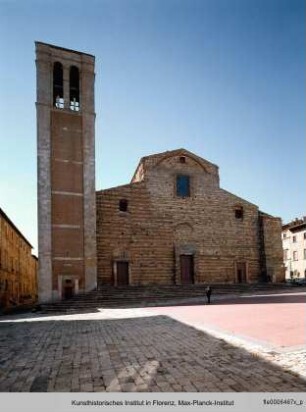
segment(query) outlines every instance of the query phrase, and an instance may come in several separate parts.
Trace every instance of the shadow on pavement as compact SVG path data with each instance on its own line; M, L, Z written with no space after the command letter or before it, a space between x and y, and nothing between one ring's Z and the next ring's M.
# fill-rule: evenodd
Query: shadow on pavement
M159 315L121 319L72 319L68 317L60 317L56 320L40 319L15 322L0 322L0 392L55 392L59 391L92 392L112 391L135 392L141 391L190 392L306 392L306 381L299 377L249 352L166 316Z

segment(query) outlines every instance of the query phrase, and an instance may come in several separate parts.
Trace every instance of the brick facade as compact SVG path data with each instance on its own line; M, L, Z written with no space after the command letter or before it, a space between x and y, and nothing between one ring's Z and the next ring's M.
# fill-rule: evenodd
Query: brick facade
M260 212L257 206L226 191L219 187L219 175L217 166L183 149L142 158L130 184L97 192L97 239L98 279L100 284L120 284L122 280L121 270L128 272L128 283L132 285L195 283L224 283L247 282L252 283L264 280L283 281L281 234L281 220ZM177 191L177 176L187 176L189 181L189 193L185 196L178 196ZM120 200L127 202L127 211L119 211Z
M95 162L95 146L94 79L94 56L36 41L37 97L38 186L39 301L43 303L60 299L79 293L96 289L96 273Z
M0 309L5 310L11 307L15 307L24 304L31 304L36 302L37 298L37 258L31 254L32 246L8 217L0 208Z

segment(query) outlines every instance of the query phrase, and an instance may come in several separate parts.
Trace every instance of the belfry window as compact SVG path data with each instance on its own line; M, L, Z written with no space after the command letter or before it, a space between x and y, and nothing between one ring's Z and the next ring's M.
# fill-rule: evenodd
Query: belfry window
M57 108L64 108L63 87L63 67L61 63L59 62L55 62L53 68L53 105Z
M79 69L75 66L71 66L70 69L70 109L74 111L79 111L80 109L80 102L79 81Z

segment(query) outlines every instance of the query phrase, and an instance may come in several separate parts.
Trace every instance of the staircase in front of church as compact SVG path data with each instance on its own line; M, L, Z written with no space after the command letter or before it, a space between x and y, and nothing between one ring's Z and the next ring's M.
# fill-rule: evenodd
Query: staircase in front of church
M103 286L97 290L84 294L80 294L69 299L50 304L41 305L39 309L46 313L53 313L60 312L69 313L92 312L96 310L107 308L126 308L170 305L177 304L187 304L206 303L205 285L191 285L161 286L153 285L151 286L133 286L119 287ZM218 300L233 296L275 293L302 292L306 292L306 287L294 287L283 283L277 284L264 283L262 284L242 284L212 285L212 300Z

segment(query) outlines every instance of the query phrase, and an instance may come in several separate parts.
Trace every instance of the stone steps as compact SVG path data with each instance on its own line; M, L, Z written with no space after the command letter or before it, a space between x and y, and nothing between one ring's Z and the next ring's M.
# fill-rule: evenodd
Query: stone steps
M157 304L178 301L182 301L190 299L195 299L203 300L205 297L205 285L169 286L157 286L138 286L118 287L104 286L98 290L83 294L77 295L70 299L50 304L41 305L42 311L46 313L55 312L63 312L86 311L98 308L108 308L142 306L153 306ZM221 285L211 285L213 290L213 296L225 297L227 295L239 295L247 293L266 293L289 292L296 291L296 288L285 284L265 284L239 285L235 284L231 285ZM299 287L299 291L306 289Z

